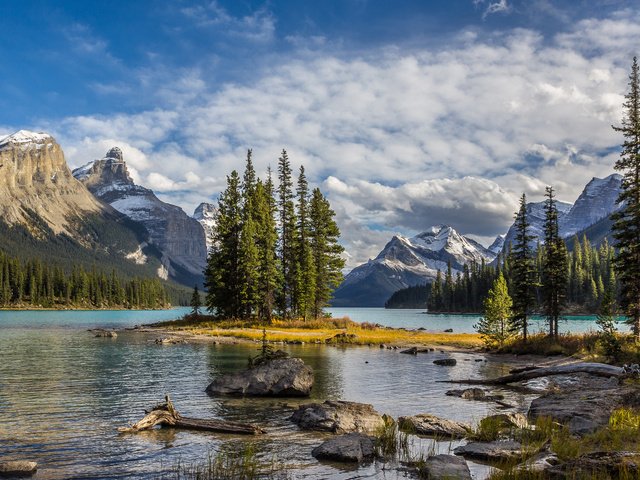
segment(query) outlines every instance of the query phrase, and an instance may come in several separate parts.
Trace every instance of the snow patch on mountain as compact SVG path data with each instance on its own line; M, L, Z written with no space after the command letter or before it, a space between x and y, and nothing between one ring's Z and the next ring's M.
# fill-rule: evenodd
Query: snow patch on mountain
M42 132L34 132L26 130L20 130L12 134L0 138L0 148L13 144L42 144L52 142L53 138L49 134Z
M192 217L201 224L205 232L207 250L208 252L211 246L211 241L216 222L215 221L215 216L217 212L217 208L214 204L203 202L196 208Z

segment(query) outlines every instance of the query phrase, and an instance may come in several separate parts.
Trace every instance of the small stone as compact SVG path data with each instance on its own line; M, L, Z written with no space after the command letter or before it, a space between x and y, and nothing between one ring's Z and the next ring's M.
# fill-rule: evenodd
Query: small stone
M0 477L12 477L29 476L34 474L37 470L37 463L30 461L23 461L20 460L16 461L0 461Z
M453 331L453 329L451 328L447 329L446 329L442 332L447 333L452 333Z
M477 460L493 462L504 461L521 458L524 453L522 445L516 441L507 440L505 441L483 442L472 442L454 449L453 453L464 457Z
M419 414L414 416L400 417L398 420L399 425L402 430L415 433L421 435L452 438L465 438L471 430L471 426L464 423L440 418L436 416L428 414Z
M406 354L417 355L418 351L418 348L416 347L411 347L411 348L404 350L399 353L404 354Z

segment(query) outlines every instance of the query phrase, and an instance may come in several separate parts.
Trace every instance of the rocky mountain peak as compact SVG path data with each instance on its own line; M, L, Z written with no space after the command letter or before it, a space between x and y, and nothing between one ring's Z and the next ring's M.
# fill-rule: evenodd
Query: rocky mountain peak
M123 154L120 148L114 147L107 152L104 158L90 162L80 167L73 170L74 177L83 182L95 195L100 197L109 191L114 190L120 190L129 186L133 187L135 184L129 173L126 163L123 158ZM93 186L97 186L95 192Z
M55 143L55 140L49 134L42 132L34 132L26 130L20 130L12 134L6 136L0 139L0 148L10 147L12 145L30 145L28 144L40 145L48 143Z
M105 156L105 158L110 159L114 159L119 161L124 162L123 158L123 154L121 149L119 147L115 146L109 150Z
M215 225L215 215L217 211L217 208L214 204L203 202L194 210L193 218L201 224L204 230L206 239L207 251L210 249L212 236Z

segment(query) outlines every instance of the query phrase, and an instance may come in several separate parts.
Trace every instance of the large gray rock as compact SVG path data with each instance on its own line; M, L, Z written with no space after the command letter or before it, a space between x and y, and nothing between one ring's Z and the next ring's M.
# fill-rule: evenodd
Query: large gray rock
M571 433L577 435L585 435L607 425L611 414L614 409L625 406L633 407L640 406L640 389L630 386L624 386L606 389L574 389L550 393L533 400L529 410L529 417L533 420L542 417L548 417L558 422L566 425Z
M335 433L356 432L372 433L384 425L383 418L371 405L353 402L328 400L321 404L315 403L301 405L293 414L290 419L302 429L307 430L327 431Z
M427 458L419 468L420 478L424 478L428 480L471 480L471 476L470 471L466 462L463 458L450 455L441 454Z
M224 375L215 379L207 388L206 391L210 396L225 395L254 396L309 396L314 380L312 369L299 358L282 358L272 360L238 373Z
M454 449L453 453L467 458L490 462L498 462L521 458L525 453L521 444L518 442L508 440L504 441L484 442L472 442Z
M428 414L419 414L414 416L400 417L398 421L401 429L407 431L418 434L431 436L453 438L465 438L471 430L471 426L464 423L440 418L436 416Z
M327 460L341 462L355 462L360 463L366 460L374 459L375 453L375 438L359 433L348 433L330 439L324 442L319 446L312 450L312 455L321 460Z
M34 474L37 470L37 463L30 461L0 461L0 477L16 477L29 476Z

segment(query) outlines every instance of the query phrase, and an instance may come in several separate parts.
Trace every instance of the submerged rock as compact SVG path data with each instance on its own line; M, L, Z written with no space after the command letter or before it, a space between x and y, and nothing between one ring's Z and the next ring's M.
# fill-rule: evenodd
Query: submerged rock
M37 463L30 461L0 461L0 477L13 477L30 476L36 473L37 469Z
M294 412L290 419L302 429L307 430L327 431L335 433L356 432L373 432L384 424L383 418L371 405L354 402L328 400L323 403L314 403L302 405Z
M472 478L467 463L463 458L450 455L441 454L428 457L418 469L420 478L424 478L430 480L471 480Z
M95 332L95 337L113 338L117 338L118 334L114 331L99 329L95 330L92 331Z
M522 458L525 453L521 443L510 440L504 441L482 442L471 442L466 445L457 447L453 451L455 455L459 455L467 458L484 461L493 462L498 462L510 460L518 458Z
M443 359L438 359L433 361L434 364L442 366L455 366L457 363L456 359L452 358L445 358Z
M216 379L207 387L206 391L210 396L222 395L267 396L309 396L312 388L314 379L312 369L299 358L282 358L272 360L238 373L224 375Z
M324 442L319 446L312 450L312 455L321 460L327 460L341 462L353 462L360 463L366 460L374 459L375 454L375 438L359 433L348 433L330 439Z
M414 416L400 417L398 422L402 430L407 431L421 435L452 438L465 438L471 430L471 426L464 423L440 418L436 416L428 414L419 414Z

